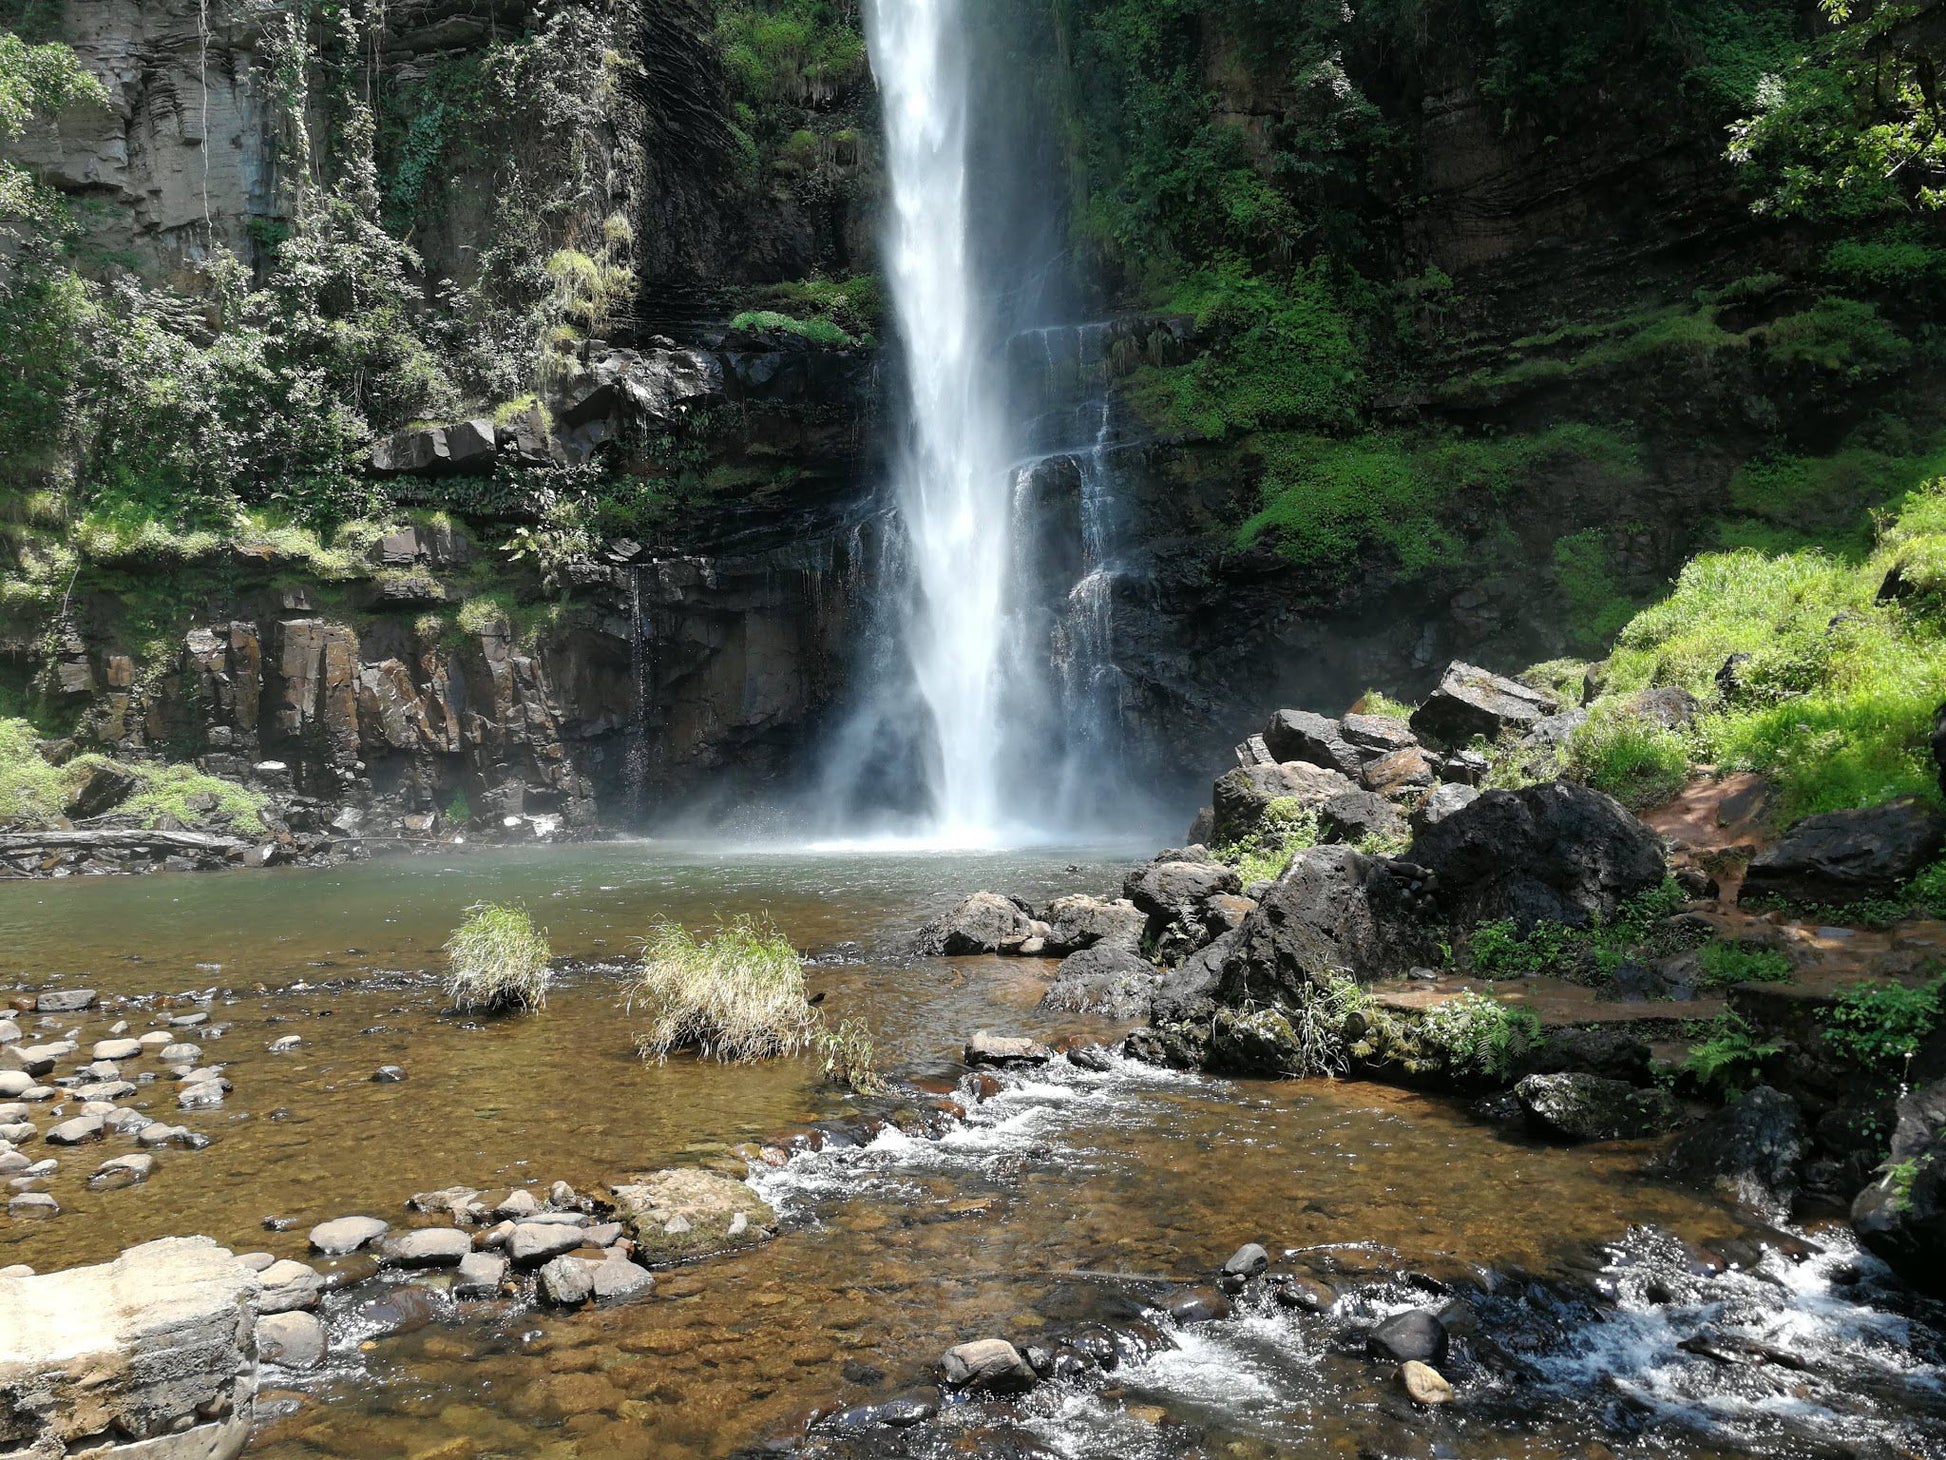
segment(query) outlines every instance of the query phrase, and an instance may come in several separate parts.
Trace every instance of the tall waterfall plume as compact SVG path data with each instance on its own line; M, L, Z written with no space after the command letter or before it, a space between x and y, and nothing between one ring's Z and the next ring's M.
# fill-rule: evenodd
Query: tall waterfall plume
M1003 418L1000 358L989 312L982 304L973 246L970 127L972 67L962 0L869 0L867 42L883 99L889 195L883 259L906 359L906 432L893 467L914 582L904 630L914 687L932 717L935 740L926 765L932 838L962 846L990 842L1002 835L1000 675L1010 543L1010 464L1014 453Z

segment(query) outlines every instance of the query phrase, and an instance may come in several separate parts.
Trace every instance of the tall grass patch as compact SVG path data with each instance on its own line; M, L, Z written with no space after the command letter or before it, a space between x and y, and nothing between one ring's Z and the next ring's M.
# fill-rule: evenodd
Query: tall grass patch
M701 940L674 921L660 924L645 942L641 963L628 992L629 1009L646 1014L648 1023L636 1036L637 1049L646 1058L663 1061L673 1052L690 1048L703 1058L735 1063L800 1053L814 1046L821 1021L807 999L802 959L789 940L768 921L741 917Z
M550 964L551 951L545 931L536 928L530 915L524 909L484 902L469 909L467 918L444 945L448 963L446 989L456 1008L477 1012L538 1011L544 1009L552 975Z

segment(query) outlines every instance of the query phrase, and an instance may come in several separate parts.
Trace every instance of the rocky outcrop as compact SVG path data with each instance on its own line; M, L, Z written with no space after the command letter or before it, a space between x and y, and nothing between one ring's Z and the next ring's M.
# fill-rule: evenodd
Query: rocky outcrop
M753 1246L777 1235L777 1214L750 1186L720 1174L697 1169L673 1168L637 1177L609 1189L618 1219L635 1244L637 1260L650 1265L687 1260Z
M1525 732L1559 708L1557 700L1525 685L1473 665L1457 661L1449 665L1435 689L1411 715L1410 726L1418 735L1458 749L1477 736L1491 741L1509 729Z
M1946 815L1923 801L1910 797L1861 810L1842 811L1804 818L1777 842L1759 852L1749 866L1741 888L1744 895L1826 904L1841 904L1891 895L1937 858L1946 842Z
M32 1277L0 1278L0 1448L39 1460L61 1460L74 1454L139 1456L146 1460L228 1460L242 1451L249 1434L257 1381L253 1302L259 1282L249 1269L207 1238L172 1238L135 1246L110 1263Z
M1802 1163L1809 1145L1803 1116L1795 1100L1768 1086L1757 1086L1683 1135L1658 1166L1670 1178L1702 1188L1773 1223L1787 1218L1799 1186Z
M1850 1218L1863 1243L1915 1285L1939 1297L1946 1298L1946 1080L1938 1080L1907 1093L1897 1104L1897 1121L1889 1156L1878 1177L1857 1196Z
M1592 1073L1531 1074L1516 1083L1515 1094L1532 1127L1550 1136L1573 1141L1606 1141L1658 1135L1674 1127L1681 1115L1675 1099L1666 1090L1639 1087Z
M954 956L1016 952L1038 932L1031 911L1010 898L990 892L977 893L923 928L918 937L916 951L922 956Z
M1303 810L1313 810L1334 796L1357 790L1357 784L1340 772L1303 761L1241 766L1218 779L1213 790L1213 840L1216 845L1233 845L1256 830L1275 801L1292 800Z
M1667 871L1661 839L1610 797L1575 783L1555 782L1512 791L1492 790L1419 833L1405 857L1429 870L1437 880L1440 914L1455 929L1510 918L1524 930L1541 921L1581 926L1612 915L1621 903L1662 883Z

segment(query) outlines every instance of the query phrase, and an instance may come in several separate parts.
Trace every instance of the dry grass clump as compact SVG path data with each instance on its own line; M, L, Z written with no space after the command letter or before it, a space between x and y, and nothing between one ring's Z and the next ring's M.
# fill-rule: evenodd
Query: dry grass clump
M635 1036L642 1057L662 1061L673 1051L694 1050L700 1057L738 1063L809 1052L821 1060L821 1076L861 1094L885 1089L874 1065L875 1047L868 1025L848 1017L830 1029L808 999L801 956L787 938L767 920L741 918L700 939L678 924L662 922L645 942L641 966L629 990L628 1006L646 1011L650 1025Z
M445 987L456 1008L475 1011L543 1010L552 976L549 944L544 930L537 929L526 910L484 902L469 909L466 920L444 946L449 965Z
M787 938L767 921L741 918L700 940L675 922L660 923L645 943L641 966L629 990L628 1007L646 1010L650 1023L635 1039L642 1056L663 1061L672 1050L693 1049L701 1056L731 1063L799 1053L813 1044L821 1020L807 1001L802 959Z

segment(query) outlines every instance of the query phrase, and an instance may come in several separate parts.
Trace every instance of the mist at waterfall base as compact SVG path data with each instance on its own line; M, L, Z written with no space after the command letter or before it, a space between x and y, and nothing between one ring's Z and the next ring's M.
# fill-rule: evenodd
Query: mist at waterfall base
M826 750L815 813L831 840L977 848L1128 835L1158 826L1161 809L1133 782L1121 752L1125 688L1113 654L1117 520L1112 463L1116 434L1100 325L1076 324L1085 290L1074 274L1061 201L1066 195L1044 60L1054 54L1046 7L958 0L868 0L866 33L883 108L888 194L882 254L904 387L895 408L888 489L895 513L852 679L857 690Z

